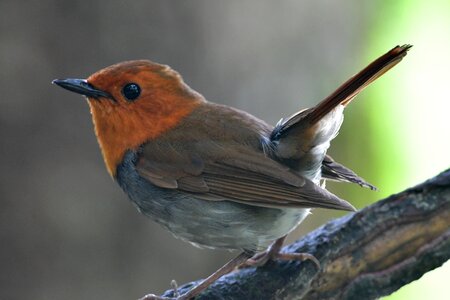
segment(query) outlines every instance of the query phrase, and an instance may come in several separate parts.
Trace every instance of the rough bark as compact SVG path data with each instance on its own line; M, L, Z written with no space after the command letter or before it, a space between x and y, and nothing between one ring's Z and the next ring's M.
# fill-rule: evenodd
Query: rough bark
M306 252L314 255L321 263L320 271L311 261L271 261L263 267L238 270L220 279L195 299L374 299L391 293L410 282L420 278L423 274L440 266L450 258L450 169L419 185L387 198L356 212L330 222L310 233L298 241L284 248L285 252ZM179 290L182 294L196 282L183 285ZM172 291L167 291L164 296L172 296Z

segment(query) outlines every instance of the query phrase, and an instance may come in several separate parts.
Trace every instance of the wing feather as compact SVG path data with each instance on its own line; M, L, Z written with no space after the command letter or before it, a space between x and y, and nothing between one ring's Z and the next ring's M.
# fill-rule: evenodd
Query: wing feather
M372 190L378 190L375 186L369 183L361 177L356 174L355 172L341 164L336 162L328 155L326 155L322 163L322 178L330 180L346 182L355 183L363 187L368 188Z
M168 132L156 141L150 141L142 147L136 167L140 175L158 187L177 190L183 193L190 193L196 198L211 201L220 201L227 200L256 206L277 207L293 207L306 208L321 207L346 210L354 210L353 206L312 182L264 153L261 141L263 136L269 136L271 128L243 112L223 106L219 107L210 103L198 110L176 129ZM234 120L226 123L225 120Z

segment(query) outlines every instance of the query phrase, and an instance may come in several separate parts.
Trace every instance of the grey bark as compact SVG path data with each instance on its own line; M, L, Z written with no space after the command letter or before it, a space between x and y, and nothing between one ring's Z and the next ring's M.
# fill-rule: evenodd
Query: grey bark
M359 211L331 221L292 244L283 249L287 252L305 252L313 255L322 263L319 271L311 261L271 261L262 267L241 269L221 278L195 299L368 299L373 299L390 294L406 284L419 278L427 272L440 266L450 258L450 168L434 178L407 190L379 201ZM179 288L181 295L197 282L193 282ZM172 291L167 291L164 296L172 296Z

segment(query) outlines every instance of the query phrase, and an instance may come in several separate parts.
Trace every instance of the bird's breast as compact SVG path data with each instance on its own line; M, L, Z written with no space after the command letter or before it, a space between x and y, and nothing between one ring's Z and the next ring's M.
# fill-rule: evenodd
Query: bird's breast
M177 237L200 247L211 248L248 250L255 251L263 250L274 240L287 234L293 229L307 216L309 209L278 209L252 206L229 201L212 201L197 199L194 194L180 192L176 190L160 188L155 186L140 176L135 169L137 154L131 151L126 154L124 159L117 169L117 179L118 183L141 212L166 228Z
M122 105L118 105L111 101L107 102L94 100L90 100L89 103L91 110L95 130L107 169L111 176L115 177L117 167L123 159L124 155L127 150L135 150L141 145L149 140L157 138L178 125L183 119L194 111L198 106L202 104L201 100L183 103L183 105L176 105L175 100L169 107L166 103L163 109L154 109L162 106L153 105L156 107L146 108L147 103L139 104L127 108Z

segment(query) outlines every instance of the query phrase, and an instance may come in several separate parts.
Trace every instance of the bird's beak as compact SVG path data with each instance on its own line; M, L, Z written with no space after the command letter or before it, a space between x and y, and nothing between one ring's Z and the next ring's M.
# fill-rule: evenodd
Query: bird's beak
M70 79L56 79L52 81L52 83L70 91L92 98L96 98L96 99L101 97L113 99L111 95L103 91L99 90L95 88L89 83L84 79L74 79L68 78Z

